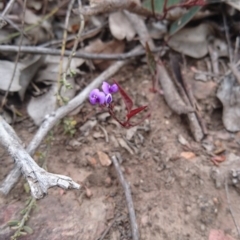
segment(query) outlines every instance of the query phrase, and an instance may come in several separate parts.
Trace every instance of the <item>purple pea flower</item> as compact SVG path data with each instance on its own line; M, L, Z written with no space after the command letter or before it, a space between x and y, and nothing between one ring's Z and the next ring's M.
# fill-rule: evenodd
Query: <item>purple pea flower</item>
M111 103L112 101L112 95L110 93L106 95L105 100L105 101L107 105Z
M102 85L102 89L105 94L109 94L116 93L118 91L118 87L117 84L110 85L110 84L104 81Z
M105 103L106 96L105 95L103 92L99 91L99 89L94 89L90 92L89 96L89 100L92 105L98 104L102 104L101 105Z

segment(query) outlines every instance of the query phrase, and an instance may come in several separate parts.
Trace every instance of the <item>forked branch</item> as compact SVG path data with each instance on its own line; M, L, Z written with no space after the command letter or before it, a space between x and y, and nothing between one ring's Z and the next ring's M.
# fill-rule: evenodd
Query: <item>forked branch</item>
M62 175L53 174L46 171L42 168L37 165L37 164L32 158L26 151L21 144L20 141L12 127L0 116L0 142L6 149L17 165L28 182L31 190L32 196L37 199L44 197L47 193L48 189L49 188L57 186L66 189L79 189L80 185L75 182L69 177Z

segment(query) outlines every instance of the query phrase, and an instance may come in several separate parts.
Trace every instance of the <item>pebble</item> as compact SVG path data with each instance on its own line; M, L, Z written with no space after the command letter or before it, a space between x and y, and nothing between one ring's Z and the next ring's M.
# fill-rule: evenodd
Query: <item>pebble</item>
M201 224L200 228L202 229L200 230L204 232L206 229L205 225L203 224Z
M189 207L188 205L186 209L187 213L190 213L192 209L191 209L190 205Z

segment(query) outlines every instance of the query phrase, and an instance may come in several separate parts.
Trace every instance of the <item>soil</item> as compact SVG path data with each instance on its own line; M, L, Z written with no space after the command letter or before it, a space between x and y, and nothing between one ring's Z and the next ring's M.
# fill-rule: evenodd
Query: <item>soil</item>
M112 155L117 155L120 160L123 173L131 187L132 195L141 237L144 240L224 240L237 239L238 234L229 210L229 206L223 180L221 174L219 181L214 178L213 173L231 169L235 166L229 163L229 158L237 158L240 152L238 142L238 134L231 134L224 130L221 118L221 109L210 109L206 107L206 101L199 102L205 113L203 117L209 131L207 138L201 144L194 141L185 118L174 114L169 108L161 95L156 95L149 90L152 85L147 66L130 65L121 70L115 77L132 97L136 105L148 105L151 101L152 111L151 117L138 126L130 129L124 129L105 113L90 105L87 101L79 113L73 117L77 122L76 132L73 137L63 133L63 123L58 124L51 133L53 138L51 145L43 142L34 158L40 165L40 156L48 151L46 161L48 171L69 176L75 181L82 185L81 190L64 191L58 188L50 189L48 194L45 198L38 201L27 223L33 230L33 234L20 237L21 240L75 240L95 240L100 239L104 231L108 229L105 240L132 240L128 212L124 192L118 180L114 167L104 163L109 161ZM24 189L25 179L21 179L8 196L0 196L0 240L9 239L14 232L6 223L10 220L21 218L20 212L24 207L29 195ZM13 126L24 143L28 144L36 131L31 119L27 119ZM230 205L237 223L240 223L239 193L230 183L229 188ZM1 155L0 181L4 179L13 166L12 160L2 148ZM217 152L227 158L217 166L211 161L212 156ZM121 115L122 106L120 102L119 113ZM25 111L23 106L21 112ZM185 145L183 139L187 141Z

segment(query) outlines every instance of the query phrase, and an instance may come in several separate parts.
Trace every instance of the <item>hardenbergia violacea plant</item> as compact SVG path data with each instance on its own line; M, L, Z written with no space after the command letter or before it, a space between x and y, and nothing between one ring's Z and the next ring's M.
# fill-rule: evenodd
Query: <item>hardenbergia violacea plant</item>
M137 125L141 124L144 120L150 116L150 113L146 114L141 120L135 123L130 122L131 118L138 114L147 108L147 106L142 106L132 110L133 106L133 102L132 100L122 87L115 81L114 80L114 84L110 85L108 82L104 81L102 85L102 92L98 89L94 89L90 92L89 96L89 100L92 105L98 105L102 108L107 108L108 111L113 118L122 126L126 128L130 128ZM114 110L113 94L117 93L118 91L123 99L123 100L126 107L126 120L124 121L120 121L116 116L113 110Z

